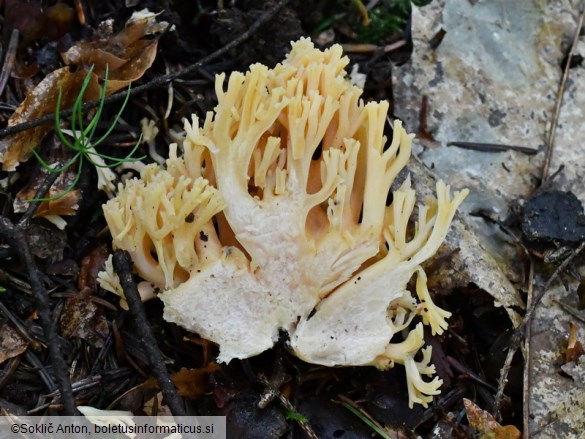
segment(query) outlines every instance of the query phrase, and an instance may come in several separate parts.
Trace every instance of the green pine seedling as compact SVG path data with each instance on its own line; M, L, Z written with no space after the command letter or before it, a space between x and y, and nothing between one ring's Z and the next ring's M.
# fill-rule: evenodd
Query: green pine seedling
M57 99L55 117L55 130L62 143L73 152L73 157L60 167L56 167L46 162L35 149L33 153L44 169L51 173L56 174L63 172L75 163L78 164L76 175L70 186L63 192L52 197L42 198L37 198L30 200L36 202L51 201L61 198L69 193L74 189L78 182L86 162L93 165L99 173L101 168L113 168L125 163L143 160L145 156L137 158L132 157L142 140L142 134L133 148L124 158L114 157L96 152L95 148L107 138L118 123L120 117L128 102L131 88L129 86L124 100L112 123L106 132L96 140L93 139L104 108L108 78L108 68L106 67L105 75L103 84L100 88L99 106L88 124L84 127L83 97L89 85L93 70L92 66L85 77L78 95L72 108L71 130L61 129L61 109L62 91L60 87Z

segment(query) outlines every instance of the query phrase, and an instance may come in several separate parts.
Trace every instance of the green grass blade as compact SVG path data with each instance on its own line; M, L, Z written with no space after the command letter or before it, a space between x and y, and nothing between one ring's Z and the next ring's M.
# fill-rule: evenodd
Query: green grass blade
M45 161L35 149L32 152L40 163L43 168L49 172L55 174L62 172L71 166L79 158L81 153L76 154L62 166L58 168L54 168Z
M33 148L32 152L35 157L39 162L41 165L47 172L55 174L61 172L57 169L55 169L50 165L46 162L44 160L38 152L34 149Z
M64 191L52 197L38 198L34 198L28 201L33 202L45 202L54 201L64 197L73 191L78 182L80 178L83 162L82 157L80 160L79 167L74 180Z
M366 417L358 410L349 404L344 402L341 404L350 411L362 421L366 424L382 437L382 438L387 439L392 439L386 432L381 429L374 423Z

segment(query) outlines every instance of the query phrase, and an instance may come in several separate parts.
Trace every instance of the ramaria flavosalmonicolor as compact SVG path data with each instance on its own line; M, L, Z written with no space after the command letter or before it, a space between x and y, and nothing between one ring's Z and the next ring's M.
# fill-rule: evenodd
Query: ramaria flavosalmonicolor
M164 318L220 345L219 361L251 357L272 347L281 329L289 331L291 351L307 362L329 366L372 365L384 369L399 363L406 368L410 403L428 404L439 391L441 379L423 380L422 375L434 375L435 369L430 363L431 347L424 347L423 325L428 325L433 333L443 333L449 314L432 303L421 264L435 254L446 235L455 211L467 194L466 189L451 196L448 185L437 182L437 198L418 206L416 223L410 221L417 200L408 178L392 194L392 204L386 206L392 183L409 160L413 136L406 133L399 121L394 122L392 140L387 149L384 129L389 103L361 101L362 90L346 78L347 59L338 45L320 52L309 39L300 39L283 62L272 69L260 64L252 65L247 73L231 73L226 86L224 73L215 79L218 104L201 125L196 117L186 124L181 157L173 144L165 166L148 165L138 179L128 180L103 208L116 247L130 252L138 275L163 290ZM114 292L113 274L102 274L103 285ZM416 275L416 295L406 289L408 281ZM422 321L409 330L414 317L420 316Z

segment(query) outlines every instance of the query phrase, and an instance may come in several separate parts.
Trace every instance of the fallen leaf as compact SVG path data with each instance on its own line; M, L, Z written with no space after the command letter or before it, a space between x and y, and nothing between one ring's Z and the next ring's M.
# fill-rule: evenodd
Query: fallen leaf
M77 210L81 193L78 189L70 190L75 179L77 171L76 166L70 166L59 175L47 193L44 197L53 199L41 203L35 212L35 217L44 217L50 215L61 216L74 215ZM45 168L41 167L31 177L27 183L16 195L13 204L14 211L18 213L24 212L28 209L31 199L35 197L38 190L50 174ZM49 163L64 163L72 158L69 156L65 156L64 151L58 147L60 143L57 138L53 136L50 152L50 156L45 160Z
M70 65L93 65L94 73L101 79L105 78L107 68L108 74L107 95L111 94L125 87L134 81L142 77L145 72L152 64L156 56L158 42L157 38L149 40L141 38L161 29L153 27L154 14L143 19L130 19L124 29L114 36L106 35L94 41L78 43L62 54L63 61Z
M125 87L132 82L138 80L153 63L157 52L157 40L141 41L134 43L136 53L119 69L113 72L110 76L107 86L107 94L111 94Z
M17 356L25 352L28 346L28 342L23 338L20 335L17 331L12 328L13 327L6 322L0 325L0 364L9 359Z
M464 404L466 409L467 417L471 427L477 430L480 434L480 439L516 439L521 437L521 432L515 427L511 425L505 426L501 426L494 418L491 414L481 409L471 401L465 398L464 399Z
M87 294L80 292L77 296L67 299L60 320L60 327L62 335L66 338L70 338L77 337L85 340L93 346L98 348L103 347L104 341L109 334L109 328L106 320L98 306L90 300Z
M97 275L104 267L104 265L109 255L108 248L104 243L93 248L87 255L83 257L81 264L80 273L78 279L78 288L82 290L87 287L91 292L95 292L97 287Z
M197 399L202 396L206 388L206 378L208 374L218 371L221 367L215 363L211 363L204 368L192 369L183 368L179 371L171 375L171 380L175 385L180 396L186 397L192 399Z
M160 391L156 379L150 378L140 384L128 390L113 401L107 408L111 409L115 407L118 408L131 411L132 413L136 413L143 409L147 402Z
M71 106L78 94L81 85L87 73L86 71L71 72L69 67L64 67L49 74L30 92L8 121L8 126L14 126L43 116L55 112L59 89L63 89L62 100L62 108L67 108ZM46 134L54 126L52 121L4 138L0 140L0 161L3 165L2 169L6 171L14 171L19 163L27 160L30 156L32 150L38 146ZM85 100L91 100L99 97L99 89L96 76L93 74L85 95Z

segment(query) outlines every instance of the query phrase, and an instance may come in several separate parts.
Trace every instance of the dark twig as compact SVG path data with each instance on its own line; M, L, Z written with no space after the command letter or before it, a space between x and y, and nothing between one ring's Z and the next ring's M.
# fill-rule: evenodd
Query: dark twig
M38 189L33 199L38 200L43 199L55 182L60 174L56 173L49 173L46 177L43 182ZM39 203L35 201L29 201L29 205L27 209L24 213L19 222L17 226L24 230L28 227L28 224L32 218L39 206ZM57 163L57 166L60 166L60 163Z
M451 356L446 356L447 362L456 370L461 373L465 375L471 380L475 382L484 386L492 391L498 391L495 387L487 382L478 375Z
M530 155L535 155L538 153L538 149L522 146L489 143L469 142L452 141L448 142L448 146L453 146L458 147L464 149L474 150L484 152L488 152L495 153L510 150L521 152Z
M108 97L103 101L105 105L125 99L128 92L132 96L144 91L165 86L172 81L178 78L194 71L225 54L245 42L276 15L290 0L281 0L273 7L262 14L255 23L252 24L248 30L223 47L203 58L195 63L173 73L156 77L147 83L131 89L129 92L125 90L112 95ZM0 139L12 134L18 133L51 121L55 120L55 112L30 121L25 122L0 130ZM86 112L91 109L97 108L100 104L100 99L84 103L81 111ZM68 109L59 112L61 117L68 117L72 115L74 109Z
M16 332L29 343L37 346L39 345L39 341L29 334L25 327L18 317L13 314L1 301L0 304L0 315L4 315L5 318L9 321Z
M5 54L1 72L0 73L0 96L3 92L9 78L13 68L18 46L19 36L19 29L13 29L10 38L7 49Z
M21 262L27 271L37 311L49 351L49 357L52 364L54 377L61 394L61 398L63 405L63 413L70 416L76 414L76 407L68 371L68 366L61 353L61 345L55 323L52 318L48 293L41 279L40 274L29 245L27 232L30 220L38 207L38 203L31 202L26 212L16 226L6 217L0 215L0 234L18 255ZM42 198L48 191L56 177L50 174L45 180L36 193L35 198Z
M286 396L282 394L279 390L273 390L274 395L282 406L282 407L291 413L298 413L295 407ZM308 438L313 439L318 439L318 437L311 427L309 423L303 418L295 419L295 420ZM269 388L271 387L271 383L263 375L259 375L258 379L260 383Z
M496 418L500 419L499 411L512 359L515 353L520 346L526 334L526 329L530 322L538 305L544 296L549 290L553 283L573 260L578 256L585 247L585 241L583 241L555 270L546 282L544 286L534 298L533 302L528 308L526 313L521 323L515 330L511 339L506 359L502 368L500 378L498 384L498 390L494 405L493 414Z
M8 218L0 216L0 233L18 255L21 262L27 270L37 311L49 350L49 355L53 368L53 373L58 386L61 392L65 415L74 415L76 411L67 364L62 356L60 342L55 324L52 319L48 294L41 280L40 275L30 248L26 231L28 223L14 226Z
M541 179L541 186L547 181L553 152L555 137L565 90L571 64L572 58L575 52L579 39L585 16L585 7L581 13L574 35L572 44L568 54L557 96L554 115L548 134L546 144L546 153L542 168Z
M163 355L158 348L157 342L153 335L135 283L132 277L132 266L130 258L127 252L120 250L115 250L113 258L113 265L118 275L129 307L130 313L134 320L139 337L150 364L153 373L158 382L166 403L174 416L185 416L185 410L181 398L179 397L164 363Z
M25 351L24 356L30 365L34 368L49 391L52 392L56 390L57 388L52 376L50 375L44 365L32 350L28 349L30 350Z
M443 40L447 32L444 28L441 27L429 41L429 46L432 50L436 50L439 46Z
M72 388L75 393L102 385L106 382L110 382L114 380L134 374L132 370L126 367L115 370L111 370L105 373L100 374L88 375L87 377L72 383ZM54 397L59 396L59 391L57 390L51 393L43 395L45 397Z

